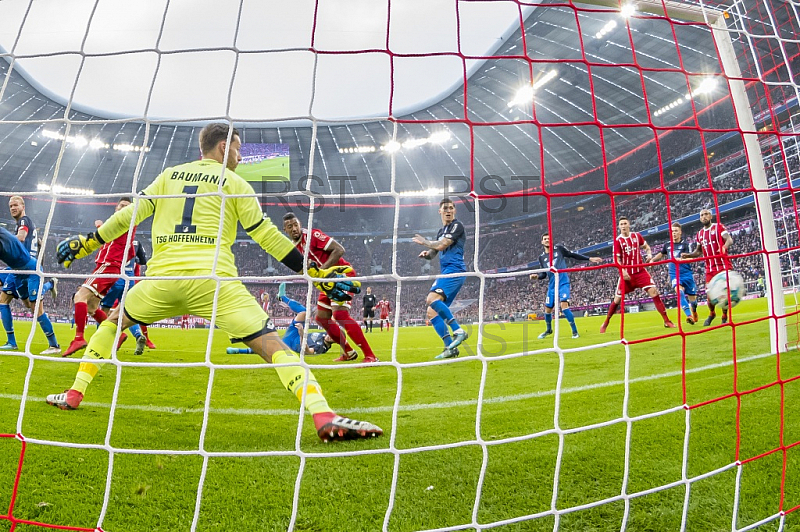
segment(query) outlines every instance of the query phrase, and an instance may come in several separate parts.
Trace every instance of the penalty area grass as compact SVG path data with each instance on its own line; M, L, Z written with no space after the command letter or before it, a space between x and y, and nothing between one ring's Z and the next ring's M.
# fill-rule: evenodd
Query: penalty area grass
M559 530L619 530L626 513L628 530L678 530L685 515L687 530L731 530L738 458L742 465L736 526L740 528L777 514L792 508L800 504L800 447L764 454L800 440L800 381L789 381L800 373L797 351L769 356L769 323L738 324L765 316L766 300L745 301L733 310L735 327L682 326L685 336L663 328L656 312L624 315L625 343L620 342L620 315L601 336L599 317L577 318L581 338L573 340L563 319L558 338L537 339L543 323L487 324L481 334L483 359L475 357L479 333L474 327L459 359L432 363L442 344L429 326L366 334L382 364L366 367L334 363L337 347L325 355L307 358L331 406L341 414L379 424L386 435L370 441L321 444L308 415L298 429L299 407L272 370L253 355L226 355L227 339L218 330L213 336L209 361L232 366L212 370L205 364L209 330L150 329L158 349L135 358L131 339L118 353L123 362L198 364L190 367L103 366L79 410L67 413L44 404L43 398L71 386L78 361L30 359L22 354L0 354L0 434L21 433L28 439L12 516L54 525L93 528L101 514L109 469L111 473L109 500L102 527L106 531L190 531L205 458L197 531L286 530L292 521L295 486L302 471L293 529L301 531L381 530L390 504L388 531L408 531L484 524L541 514L538 518L497 526L502 531L553 530L552 508L569 511L559 516ZM9 509L22 448L19 439L0 438L0 510ZM55 326L63 346L73 336L67 325ZM28 338L29 322L15 325L20 342ZM39 330L31 346L35 353L47 347ZM786 516L786 530L800 524L795 511ZM111 404L118 377L118 396L112 418ZM686 508L687 479L692 479ZM776 520L762 529L778 529ZM637 495L625 502L622 493Z

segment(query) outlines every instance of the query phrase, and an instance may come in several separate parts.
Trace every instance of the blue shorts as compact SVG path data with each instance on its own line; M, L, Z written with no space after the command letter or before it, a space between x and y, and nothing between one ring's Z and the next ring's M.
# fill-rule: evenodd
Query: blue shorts
M449 307L455 299L459 291L463 285L467 277L449 277L447 278L438 278L433 284L430 291L436 293L444 298L444 302Z
M6 293L18 298L34 302L38 299L40 283L40 276L33 274L8 274L1 290Z
M559 275L558 300L561 302L568 302L571 297L571 287L569 277L565 274ZM556 299L555 288L555 283L554 281L549 284L545 304L545 308L554 308Z
M302 341L299 331L295 324L304 325L304 322L299 322L293 319L283 336L282 339L284 343L290 349L296 353L300 353Z
M682 276L680 285L683 289L685 295L693 296L697 294L697 290L695 282L693 276L689 276L688 278ZM675 289L677 285L677 279L672 277L671 284L672 288Z
M119 278L115 283L108 291L101 301L99 306L110 308L119 300L121 300L126 282L124 278ZM135 280L128 280L128 289L132 288L135 284Z

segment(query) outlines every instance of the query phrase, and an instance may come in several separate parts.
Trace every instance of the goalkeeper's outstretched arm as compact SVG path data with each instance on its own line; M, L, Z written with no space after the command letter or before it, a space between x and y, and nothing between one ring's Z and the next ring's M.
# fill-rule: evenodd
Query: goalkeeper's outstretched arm
M101 242L109 242L124 234L130 230L131 224L135 209L136 217L134 225L138 225L143 221L150 217L154 212L155 206L153 200L143 194L135 197L133 203L119 210L101 225L96 232Z

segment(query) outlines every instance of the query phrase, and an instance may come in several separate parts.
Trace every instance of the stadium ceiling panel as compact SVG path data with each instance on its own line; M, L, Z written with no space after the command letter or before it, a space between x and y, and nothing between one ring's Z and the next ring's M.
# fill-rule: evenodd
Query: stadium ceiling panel
M391 190L390 152L379 149L395 137L401 144L411 141L396 152L397 191L441 188L444 176L469 176L472 165L477 180L486 175L540 175L543 166L549 183L602 165L601 144L610 160L654 138L646 118L643 82L655 125L673 125L692 117L689 103L664 109L698 87L704 78L617 65L635 60L644 69L682 68L689 72L713 74L718 68L708 30L693 26L671 26L667 21L620 17L618 13L580 13L558 6L528 10L524 44L521 31L507 33L518 13L513 2L459 2L465 10L464 31L472 31L472 54L492 53L493 59L467 61L470 72L466 85L468 114L464 116L464 74L418 58L403 58L401 70L418 77L419 91L407 91L395 105L400 123L378 118L382 115L363 93L354 94L318 82L315 99L348 100L352 95L364 104L361 113L345 112L354 102L344 100L338 112L328 103L322 116L351 118L350 123L319 125L312 162L310 126L288 121L268 127L247 122L243 126L245 142L282 142L290 145L292 181L312 171L316 175L354 175L357 179L347 183L347 192L367 193ZM34 122L64 118L64 92L50 74L38 76L37 58L15 64L0 104L0 185L6 190L31 190L31 183L50 181L63 143L51 133L65 130L63 124ZM197 124L161 123L150 124L148 152L89 149L66 145L57 184L110 193L129 191L140 156L143 160L141 179L148 181L165 167L197 157ZM140 123L101 123L107 119L131 114L116 106L132 96L98 82L96 97L85 91L86 100L75 99L69 118L99 123L73 126L70 133L111 145L140 145L147 129ZM154 47L153 22L130 6L115 14L108 4L127 7L127 3L101 1L91 24L86 50L101 53L119 51L107 32L94 29L96 23L118 28L119 14L129 12L132 28L144 34L121 40L127 50ZM16 55L78 51L77 28L86 28L86 9L74 9L51 42L42 37L46 27L24 24ZM371 20L340 20L328 11L319 18L319 44L348 50L371 43L378 28ZM313 2L299 3L290 14L282 3L267 13L250 1L243 3L252 20L287 20L268 47L309 47L292 32L310 34L304 12ZM450 26L442 22L444 36L412 28L410 12L397 13L398 32L391 34L391 47L411 53L443 50L452 45ZM201 46L171 19L185 4L170 2L160 49L167 51ZM0 2L0 45L10 49L20 22L20 0ZM290 76L284 72L273 82L256 83L236 101L271 99L265 87L286 84ZM344 80L365 82L361 67L377 72L375 64L341 63L332 71ZM453 2L425 2L442 21L452 14ZM256 46L251 25L245 24L236 45L248 50ZM39 11L42 3L66 17L58 2L34 2L41 25L52 19ZM338 42L330 29L338 24L356 33ZM373 145L375 153L340 153L341 149ZM533 99L518 98L520 87L536 85ZM698 112L720 98L693 98ZM640 123L642 127L605 128L601 139L599 125ZM435 134L446 135L445 141L410 146ZM506 56L519 55L525 44L534 64ZM732 126L726 113L714 114L719 126ZM288 103L281 117L289 117L301 104ZM440 74L447 82L426 84L432 72ZM163 15L165 3L151 2L148 7ZM217 62L196 62L197 69L217 68ZM7 78L9 64L0 60L0 79ZM476 20L481 16L493 24L479 30ZM339 186L326 183L319 192L336 192ZM140 74L123 60L127 77ZM223 40L205 46L230 47L234 44ZM183 100L201 100L179 91L174 91ZM460 123L430 124L432 120L456 120ZM673 28L678 38L680 57L674 43ZM273 109L261 106L253 116ZM290 83L300 99L305 93ZM583 56L599 66L587 67ZM65 73L75 65L66 60ZM414 74L414 61L423 69ZM41 64L53 68L50 59Z

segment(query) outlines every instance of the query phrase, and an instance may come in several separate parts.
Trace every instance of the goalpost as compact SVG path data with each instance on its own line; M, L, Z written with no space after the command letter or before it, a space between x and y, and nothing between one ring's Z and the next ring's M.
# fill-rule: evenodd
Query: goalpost
M735 345L731 364L734 374L733 393L719 394L694 402L687 398L686 375L727 366L723 362L688 369L685 361L687 338L697 338L694 331L688 334L684 327L675 337L680 340L684 358L680 374L663 371L648 375L631 376L631 349L652 339L631 339L626 337L586 346L570 346L559 339L559 320L555 319L555 340L533 347L524 336L522 351L497 355L487 348L494 337L489 331L487 322L492 321L483 308L491 297L485 285L495 280L519 279L541 270L529 264L517 270L481 271L478 252L486 245L488 227L482 219L480 203L491 197L479 193L475 185L476 164L474 153L470 157L470 186L465 195L476 207L470 224L473 233L471 244L474 248L473 270L466 275L478 283L478 319L473 334L476 339L476 354L444 362L419 361L406 356L403 350L409 347L401 339L401 313L415 312L400 305L407 292L414 293L416 283L430 282L437 277L427 270L418 275L405 272L400 266L400 255L407 252L402 246L401 200L416 195L399 192L396 162L402 157L399 147L389 149L391 184L389 192L352 192L347 199L388 197L394 205L391 230L391 275L370 275L369 271L359 271L359 278L365 283L388 280L397 285L391 300L394 308L390 350L377 367L362 367L347 385L338 385L336 393L347 394L339 388L357 388L372 385L377 387L389 379L383 373L381 380L368 373L385 369L394 372L396 391L391 393L391 404L372 404L341 405L345 413L353 411L359 415L384 415L389 421L381 446L322 450L302 440L308 430L303 424L305 416L303 410L259 409L255 414L242 407L235 415L252 416L265 424L281 416L291 418L291 423L283 423L293 429L291 450L240 450L235 444L219 452L208 443L212 416L235 410L213 407L215 387L220 380L225 382L228 373L260 372L263 388L280 388L273 374L266 374L261 363L220 363L214 359L215 319L213 317L201 360L192 362L175 361L168 353L162 360L142 362L118 358L116 350L106 364L116 372L110 403L93 403L79 423L81 427L92 426L85 420L94 413L90 409L110 409L106 427L104 418L97 421L103 427L102 443L60 441L49 437L31 437L30 418L39 419L46 414L55 417L75 414L37 410L37 401L41 399L30 390L42 390L42 385L36 383L37 375L56 376L63 380L63 366L70 370L77 367L77 360L55 360L30 353L35 332L31 328L24 353L0 353L0 362L7 360L24 367L25 378L18 394L16 389L0 395L0 408L5 400L16 406L13 432L7 426L0 426L0 527L7 526L11 532L31 529L79 530L90 532L122 530L123 528L107 528L109 511L120 501L113 496L114 480L122 468L120 458L139 455L195 458L202 463L191 487L194 497L184 519L187 531L204 530L203 513L210 489L208 480L212 473L214 459L292 458L298 463L284 506L290 506L286 525L289 530L306 530L301 506L309 498L303 494L316 473L311 465L315 460L341 460L383 457L392 464L381 469L388 487L379 502L369 500L363 503L380 506L375 512L380 518L370 524L387 532L396 530L456 531L502 529L505 525L535 526L559 530L569 528L565 521L585 511L622 504L619 530L633 529L633 507L639 500L675 489L685 490L678 505L681 531L691 527L690 504L698 497L692 487L705 480L735 470L735 485L733 487L731 531L751 530L777 521L779 530L784 528L788 515L800 508L800 504L785 497L789 489L785 487L793 472L787 473L788 455L800 442L793 442L790 432L785 442L784 412L790 404L784 388L797 378L789 370L788 375L781 375L781 360L792 346L787 333L787 321L797 321L798 308L788 311L784 303L784 284L794 288L797 273L791 252L797 247L797 212L793 185L790 174L776 184L769 184L758 139L765 134L758 131L747 92L746 82L757 81L769 85L765 79L758 80L743 77L730 34L737 31L749 40L748 31L730 26L727 21L732 16L736 25L743 17L737 2L727 12L702 4L684 4L670 0L638 0L635 3L639 13L665 18L671 24L684 22L702 24L709 29L717 50L714 52L722 66L722 74L717 77L727 84L739 134L742 138L763 250L761 253L767 294L770 338L769 352L778 365L778 378L760 386L739 390L736 381L738 361ZM185 407L183 412L200 415L199 441L195 448L142 448L118 443L112 437L116 422L122 423L116 416L124 410L148 405L131 405L119 400L123 384L123 373L143 368L155 368L161 370L197 368L208 372L195 407ZM52 522L46 513L48 502L39 508L30 508L33 495L25 477L33 462L35 471L46 469L37 462L31 448L46 447L65 451L96 451L108 455L103 481L92 488L102 493L99 511L86 510L79 522ZM447 515L449 505L469 507L468 517L438 523L434 515L418 522L408 516L414 513L403 499L416 500L408 485L408 471L403 469L404 458L428 452L477 449L476 467L473 469L474 489L460 494L467 502L444 498L438 511ZM552 477L540 484L515 486L526 496L539 489L551 489L546 509L518 511L513 516L485 518L487 493L493 489L490 481L497 473L491 468L494 452L522 444L538 444L552 437L557 442L550 451ZM559 497L564 485L572 486L563 479L570 472L566 456L571 452L567 441L571 437L606 428L620 427L624 431L621 484L612 496L599 496L589 502L567 505ZM634 450L632 445L634 426L674 416L682 416L682 449L676 454L681 466L678 479L663 482L650 489L629 490ZM691 430L695 430L696 410L727 399L737 402L735 427L735 460L693 475L690 469ZM779 444L757 455L739 455L742 430L739 417L743 397L769 387L780 388L780 428L772 429L779 434ZM742 477L745 466L771 456L782 456L782 471L780 473L780 509L756 522L740 523L740 503L742 498ZM407 440L399 443L398 434L404 417L426 410L448 412L446 408L475 407L474 430L457 442L430 443L424 440L407 446ZM418 392L408 381L415 371L455 371L453 368L477 365L477 393L468 399L455 398L452 402L430 402L422 400L407 405L403 395ZM495 364L520 362L537 356L555 355L551 389L541 390L529 382L530 389L501 394L489 391L489 382L495 376L490 368ZM624 376L622 379L596 383L592 381L576 386L566 385L567 358L589 356L593 350L618 349L624 353ZM59 153L52 177L52 186L58 183L71 130L99 123L106 125L141 123L138 119L97 119L89 115L77 115L71 110L71 96L59 114L47 119L15 116L8 118L0 116L0 127L35 126L32 131L51 124L65 123L68 127L59 140ZM572 426L564 417L568 412L564 397L610 388L622 388L622 409L613 413L613 418ZM527 401L552 398L552 426L516 428L485 434L491 416L487 413L490 404L523 404L521 413L509 407L507 413L535 416L524 409L531 406ZM683 401L667 407L661 405L645 413L633 413L629 407L632 384L656 382L662 379L682 378ZM142 136L135 143L134 193L155 176L144 175L146 149L159 137L156 130L169 121L144 119ZM340 125L336 121L320 121L312 114L313 98L316 97L316 63L320 50L314 49L315 77L312 79L312 104L306 117L311 121L310 141L304 145L309 175L318 163L326 164L317 134L326 124ZM70 192L26 190L19 194L50 199L45 236L60 222L55 219L56 201L70 196ZM10 64L0 89L0 110L4 98L15 90L15 63L18 59L13 46L0 56ZM312 192L293 192L287 195L306 199L312 208L302 220L307 228L318 220L313 208L317 200L336 199L337 194L317 194ZM588 0L581 3L593 8L573 4L559 6L577 11L604 8L618 11L623 5L615 0ZM302 356L303 366L325 376L346 371L346 367L333 366ZM452 119L452 122L464 122L470 127L465 145L468 150L475 150L475 126L467 115L467 90L464 86L464 117ZM518 10L523 33L531 30L525 24L525 16L532 6L545 10L549 5L516 1L511 2ZM389 140L397 144L401 126L416 120L390 116ZM522 191L524 196L546 197L548 230L552 227L551 196L543 192ZM533 382L537 377L520 373L519 367L512 366L512 377ZM304 305L312 308L316 296L309 281ZM781 159L785 162L784 144L781 130L769 133L777 136ZM231 91L228 90L224 120L231 123ZM79 282L85 275L57 272L58 277ZM464 62L464 83L468 82L467 55L460 51L456 55ZM270 280L299 280L295 275L270 276ZM773 196L779 195L780 221L773 207ZM161 17L159 40L169 7L168 1ZM440 488L432 485L422 490L434 497ZM95 196L101 200L116 198L117 194L103 193ZM792 263L785 278L781 257ZM449 119L431 119L430 124L450 124ZM653 126L651 117L648 124L657 133L671 128ZM590 61L586 56L583 42L580 46L584 62L588 68ZM530 246L538 245L539 235L530 235ZM269 203L282 193L260 197ZM59 370L41 371L35 368L58 366ZM787 221L784 210L793 210L793 219ZM44 247L44 253L53 253L52 242ZM776 231L776 223L783 224L783 236ZM233 88L233 80L224 79L227 89ZM522 53L529 67L531 62L526 50ZM193 158L196 153L186 148L187 158ZM89 55L81 49L78 53L83 60ZM189 425L180 425L176 430L189 430ZM23 499L29 504L23 508L17 501ZM604 192L611 197L615 194L608 187ZM458 4L475 0L456 0L456 13ZM271 213L276 224L280 225L280 218ZM434 339L434 332L427 330L429 340ZM228 47L214 46L212 49L229 50ZM368 401L366 393L356 400ZM252 281L254 277L242 275L244 280ZM438 479L454 483L460 479ZM661 190L669 196L662 180ZM198 122L212 117L195 117ZM323 390L329 389L321 378ZM3 190L3 198L12 194ZM217 291L222 281L217 277ZM785 135L798 134L794 129ZM230 484L231 492L239 488ZM717 192L712 190L716 205ZM40 264L45 265L46 259L40 258ZM313 529L317 525L312 522L308 526ZM529 463L520 456L520 463ZM158 49L159 62L163 53ZM149 90L153 90L155 75ZM192 127L181 123L178 127ZM419 191L422 198L427 191ZM441 416L448 423L447 414ZM740 324L734 323L733 332ZM521 248L528 243L518 243ZM169 406L163 412L170 413ZM427 464L435 472L434 465Z

